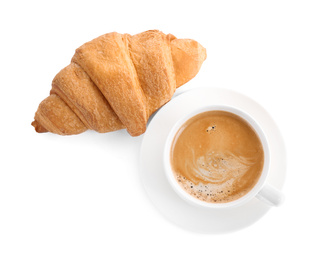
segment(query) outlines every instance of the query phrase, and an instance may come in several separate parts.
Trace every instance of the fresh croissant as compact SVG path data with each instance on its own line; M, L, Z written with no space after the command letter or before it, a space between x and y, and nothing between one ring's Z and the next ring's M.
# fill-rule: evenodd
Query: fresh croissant
M76 50L70 64L59 72L53 80L50 95L41 102L35 115L35 120L32 124L37 132L50 132L62 135L78 134L90 129L103 133L125 128L133 136L137 136L145 132L147 121L151 114L171 99L176 89L194 77L198 72L203 62L206 58L206 50L196 41L189 39L178 39L170 34L166 35L156 29L131 36L130 34L108 33L86 43Z

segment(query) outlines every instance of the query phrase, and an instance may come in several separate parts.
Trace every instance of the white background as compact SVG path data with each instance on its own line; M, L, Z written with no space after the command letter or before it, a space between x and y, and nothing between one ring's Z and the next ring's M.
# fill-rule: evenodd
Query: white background
M2 1L0 5L0 21L1 35L0 46L1 84L0 101L1 111L0 208L0 259L47 259L133 259L247 259L320 259L321 205L320 137L321 37L321 1L286 1L282 0L258 1L164 1L31 1ZM125 130L106 134L89 132L76 136L65 137L51 134L37 134L30 124L40 101L48 95L51 87L51 81L57 72L69 63L75 49L84 43L102 34L113 31L135 34L150 29L158 29L175 35L179 38L191 38L200 42L207 50L207 59L197 76L178 91L183 91L201 86L221 87L238 91L256 100L270 113L278 125L285 139L288 160L287 177L283 190L287 199L281 207L272 209L260 220L246 229L225 235L204 235L183 230L164 219L150 201L143 187L139 173L139 154L143 136L132 138Z

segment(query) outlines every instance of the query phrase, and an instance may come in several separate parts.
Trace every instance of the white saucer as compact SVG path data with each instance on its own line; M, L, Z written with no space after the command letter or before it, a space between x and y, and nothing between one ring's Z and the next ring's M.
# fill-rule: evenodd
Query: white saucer
M140 170L143 183L148 195L156 207L168 220L185 229L200 233L225 233L235 231L246 227L254 223L267 213L271 207L255 198L246 204L236 208L228 209L204 209L191 205L180 198L172 189L166 178L163 168L162 158L165 141L170 130L178 119L193 110L202 106L213 105L231 105L249 113L252 117L256 119L261 126L265 131L268 140L270 144L271 154L271 160L270 173L267 180L272 185L281 190L285 180L286 166L285 146L281 134L273 120L265 110L257 103L251 99L239 93L230 90L214 88L197 88L186 92L174 98L157 112L150 122L142 142L140 158Z

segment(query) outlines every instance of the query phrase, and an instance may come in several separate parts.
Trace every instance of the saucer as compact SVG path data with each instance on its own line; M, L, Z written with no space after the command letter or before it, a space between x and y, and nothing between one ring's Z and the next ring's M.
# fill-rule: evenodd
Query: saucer
M214 234L225 233L240 230L253 224L267 213L272 208L256 198L239 207L228 209L214 209L197 207L185 201L177 195L170 185L165 175L163 163L163 155L164 147L167 136L177 120L187 114L200 107L211 105L219 105L232 106L244 111L251 115L265 131L266 136L270 145L271 156L270 171L267 182L280 190L284 184L286 171L286 161L285 146L280 132L276 124L267 112L256 102L240 93L225 89L215 88L196 88L183 93L174 98L157 112L151 120L148 126L142 142L140 156L140 172L143 184L150 199L163 216L173 223L185 229L199 233L210 233Z

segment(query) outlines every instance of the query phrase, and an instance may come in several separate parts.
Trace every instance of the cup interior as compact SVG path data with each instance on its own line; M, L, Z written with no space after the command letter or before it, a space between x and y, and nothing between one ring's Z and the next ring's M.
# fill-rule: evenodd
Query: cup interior
M223 106L221 105L217 106L213 105L200 108L184 116L179 120L175 124L172 128L166 140L165 145L163 157L165 172L167 178L170 184L175 191L181 198L190 203L197 206L209 208L228 208L242 205L255 197L262 188L266 180L268 173L270 162L270 155L268 143L266 136L263 130L259 125L255 119L247 113L237 108L229 106ZM199 114L208 111L224 111L232 113L244 119L248 124L252 126L259 138L263 147L264 153L264 163L261 175L259 179L253 188L247 193L243 196L235 200L229 202L219 203L213 203L202 201L192 196L185 191L183 189L178 183L174 176L171 165L170 158L171 149L173 141L177 133L182 126L191 118Z

